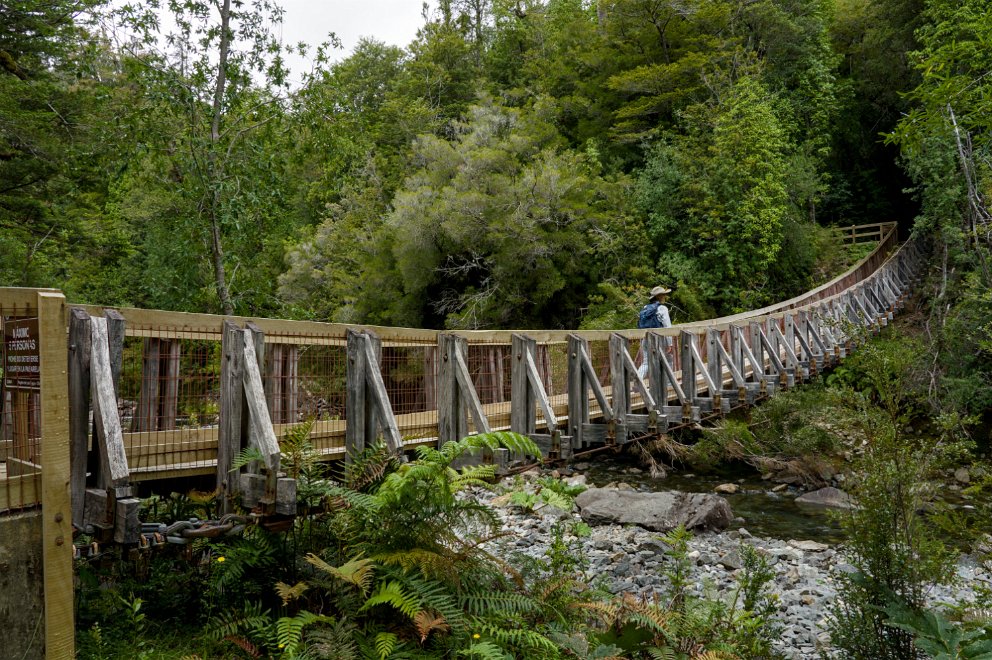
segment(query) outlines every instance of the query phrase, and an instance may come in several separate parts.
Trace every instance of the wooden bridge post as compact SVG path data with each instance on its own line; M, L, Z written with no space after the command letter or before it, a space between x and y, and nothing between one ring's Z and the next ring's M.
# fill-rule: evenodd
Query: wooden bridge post
M722 336L721 331L715 328L708 328L706 336L706 347L707 345L706 360L707 366L710 378L722 392L723 386L723 365L722 356L717 345L722 343Z
M695 364L693 360L690 343L695 335L686 331L682 331L679 337L679 341L681 365L681 383L683 391L687 399L691 403L695 403L698 396L697 380L696 375Z
M533 391L527 375L527 360L528 354L533 361L536 351L536 341L523 335L512 334L512 352L513 356L511 374L511 412L510 423L511 431L530 436L536 432L536 416Z
M456 441L468 435L468 422L465 403L459 390L457 375L457 353L467 362L467 339L441 332L438 336L439 371L438 414L439 433L438 440L439 446L449 441Z
M668 388L667 375L660 361L666 358L666 351L665 337L656 332L647 331L644 338L644 359L647 366L648 385L655 401L660 409L668 405Z
M632 410L630 398L630 378L623 357L625 351L629 354L629 340L623 336L615 333L610 335L609 346L612 398L612 405L613 415L617 423L617 441L622 443L622 426L625 422L625 418Z
M216 477L216 482L220 497L222 510L229 513L233 508L233 497L238 494L240 487L239 478L231 472L237 454L241 452L244 391L244 331L230 320L224 320L223 325L220 396Z
M366 421L366 358L362 333L349 328L347 332L347 373L346 396L346 461L350 461L356 455L365 449L366 431L365 427Z
M590 421L587 377L582 364L584 355L588 355L588 342L577 335L570 334L568 338L568 414L569 434L573 439L573 448L579 448L584 447L583 426Z
M90 362L91 338L90 315L79 309L70 309L68 383L72 518L73 525L83 528L83 507L85 494L88 457L90 394Z
M530 436L543 451L556 458L571 458L571 436L562 436L558 427L558 421L544 386L540 370L535 361L537 344L535 340L519 334L512 335L513 357L512 374L511 431ZM541 408L544 421L548 429L548 434L536 434L536 417L535 404Z

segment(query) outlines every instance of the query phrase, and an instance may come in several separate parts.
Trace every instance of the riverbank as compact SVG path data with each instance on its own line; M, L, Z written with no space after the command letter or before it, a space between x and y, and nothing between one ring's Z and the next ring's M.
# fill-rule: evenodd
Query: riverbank
M691 578L693 594L730 600L734 598L735 575L741 568L740 545L747 542L765 557L775 575L768 587L779 603L772 622L780 630L773 646L786 658L816 658L830 645L826 625L830 603L837 597L838 576L855 571L845 558L842 545L834 534L826 537L802 532L781 538L752 534L745 519L738 517L730 529L719 532L706 531L697 533L690 543ZM659 533L632 526L609 524L592 526L587 535L575 535L576 525L583 520L577 511L565 512L549 505L529 512L510 505L504 496L479 490L473 496L495 507L509 536L491 544L491 551L505 557L516 554L538 558L544 556L552 539L552 527L560 524L566 531L565 538L586 563L586 576L589 581L598 581L613 594L629 593L639 597L653 598L666 592L665 564L672 561ZM956 584L938 588L930 595L932 603L963 603L974 599L976 584L990 580L972 557L963 554L958 563ZM510 490L521 487L521 480L505 479L500 486ZM529 488L536 473L523 480L524 488Z

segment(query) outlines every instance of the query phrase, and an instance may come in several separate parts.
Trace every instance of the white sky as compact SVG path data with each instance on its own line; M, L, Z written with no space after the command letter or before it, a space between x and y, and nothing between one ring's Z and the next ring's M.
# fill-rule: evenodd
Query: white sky
M422 12L423 0L282 0L281 4L285 10L284 20L281 29L283 43L289 45L304 42L314 46L326 40L328 32L334 32L342 43L342 48L332 52L332 58L338 60L347 57L362 37L371 37L390 45L405 46L410 43L423 23ZM290 61L294 79L298 81L302 73L310 70L310 63L294 57Z

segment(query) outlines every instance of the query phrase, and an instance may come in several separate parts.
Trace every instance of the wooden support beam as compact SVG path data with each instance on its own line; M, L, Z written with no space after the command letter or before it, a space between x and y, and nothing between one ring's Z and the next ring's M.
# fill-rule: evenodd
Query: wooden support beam
M365 450L366 428L366 385L366 362L363 336L361 332L350 329L347 332L346 420L346 460L350 461L352 457Z
M68 380L70 446L72 522L82 529L88 458L90 397L90 370L91 330L89 314L79 309L71 309L69 327L69 349Z
M636 390L641 394L643 403L650 412L656 410L656 403L647 385L641 377L636 366L633 361L628 350L624 350L622 354L625 369Z
M477 433L491 433L491 427L471 378L467 363L467 343L464 338L460 338L459 348L452 352L455 363L455 373L460 396L464 401L471 416Z
M536 432L536 413L534 407L534 400L527 371L527 355L533 356L536 346L536 341L523 335L515 334L512 337L511 406L510 426L512 431L530 436Z
M461 349L461 344L465 345L467 351L467 340L451 334L442 333L438 335L439 371L438 421L439 427L438 446L450 441L456 441L468 435L468 423L464 403L461 398L458 386L455 353Z
M107 325L107 334L112 380L117 399L120 400L120 381L123 364L123 352L125 337L126 325L124 317L118 311L107 309L104 313Z
M739 398L742 403L747 402L747 397L745 392L747 384L740 368L723 344L720 337L720 331L715 329L709 329L710 335L709 344L711 348L710 361L725 365L730 375L733 385L739 389ZM732 328L727 331L732 337L734 333ZM722 381L722 367L719 376Z
M694 404L699 397L696 368L696 363L693 359L691 344L694 337L692 333L685 331L681 331L679 338L681 365L681 385L685 396L689 402Z
M90 387L92 399L95 430L97 434L101 468L101 482L97 484L103 488L116 488L126 486L131 478L123 440L123 436L118 411L116 393L113 386L106 318L90 318L91 338Z
M759 361L763 361L765 355L770 364L778 376L778 384L783 387L789 387L789 375L779 355L773 350L772 345L759 323L753 322L751 324L752 337L757 333L758 343L758 352L757 357Z
M534 361L534 355L528 352L525 356L528 379L530 383L531 389L544 418L546 424L550 432L557 430L558 422L543 384L541 375Z
M585 447L582 430L584 425L590 422L588 391L589 386L587 373L582 362L586 359L588 342L577 335L571 334L568 339L568 431L573 439L575 448Z
M629 376L623 358L624 353L629 353L629 339L615 333L610 336L609 345L609 359L612 405L612 414L614 422L615 442L622 445L628 441L628 435L626 425L626 417L631 411Z
M240 480L232 472L233 462L242 449L242 431L244 388L244 366L245 340L243 330L231 321L223 321L219 420L216 477L217 488L221 496L221 507L225 513L233 510L233 499L240 491Z
M379 359L376 353L381 351L381 342L375 337L369 333L365 333L364 340L365 362L366 366L365 373L367 391L366 398L366 404L372 403L371 407L381 429L387 446L392 452L399 453L402 449L402 440L379 366ZM369 438L369 423L367 418L365 431L367 439Z
M600 408L604 421L611 421L613 417L612 409L607 398L605 393L593 368L591 359L587 345L582 345L580 349L582 353L582 368L586 376L586 382L592 389Z
M273 476L273 481L280 468L280 450L266 403L259 362L257 344L264 342L264 334L259 330L250 328L243 330L243 383L245 402L245 410L249 426L247 436L249 445L257 448L264 458L266 468Z
M41 467L42 537L42 576L45 599L44 629L45 653L48 658L75 658L74 594L73 585L71 484L68 385L65 372L68 362L68 345L66 333L66 309L64 296L58 292L37 292L40 373L41 451L44 460Z
M369 446L379 438L380 422L374 397L375 393L371 389L369 385L369 379L375 375L379 375L379 380L383 381L381 372L382 358L382 341L377 335L368 331L363 331L366 354L366 398L365 421L365 445ZM382 432L386 432L383 427Z

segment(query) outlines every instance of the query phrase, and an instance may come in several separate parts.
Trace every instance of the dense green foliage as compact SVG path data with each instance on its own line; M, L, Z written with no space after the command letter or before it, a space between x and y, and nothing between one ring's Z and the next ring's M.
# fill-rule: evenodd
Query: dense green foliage
M277 39L281 10L276 3L148 2L115 6L93 2L4 5L0 79L0 161L5 185L0 190L0 284L59 286L75 301L437 327L629 327L648 287L662 281L675 286L676 321L740 310L788 297L837 271L837 252L821 226L892 219L892 212L909 208L892 148L878 136L894 129L900 113L912 110L896 134L901 144L919 144L923 160L907 155L906 171L929 191L928 176L948 177L956 164L938 99L953 92L963 131L981 132L983 83L969 87L966 70L934 83L939 59L982 70L982 15L934 1L921 19L919 1L896 0L868 3L834 0L691 0L444 2L427 15L415 41L402 48L365 40L335 63L329 59L333 44L286 46ZM291 85L285 55L309 50L315 67ZM907 66L905 53L919 46L923 66ZM131 36L111 41L109 25Z
M653 603L624 593L615 597L595 586L570 525L556 525L544 557L516 557L493 546L504 533L495 510L464 493L468 488L489 488L495 470L491 464L452 468L457 460L501 447L530 454L539 450L528 438L510 433L479 434L438 448L419 447L417 460L402 463L381 444L364 451L335 479L317 462L303 426L283 439L284 460L304 487L307 513L296 518L292 531L275 533L252 527L238 540L198 540L184 552L166 550L147 559L144 575L106 574L80 561L81 658L126 657L170 658L193 652L222 657L321 658L608 658L749 658L768 657L774 632L769 619L777 604L765 589L772 576L765 558L744 544L738 586L730 600L692 596L688 576L690 534L681 528L661 539L670 550L664 568L669 586ZM165 515L191 515L198 499L177 496L153 504ZM566 485L544 478L540 487L561 497L570 492ZM192 641L166 643L170 629L186 631Z

